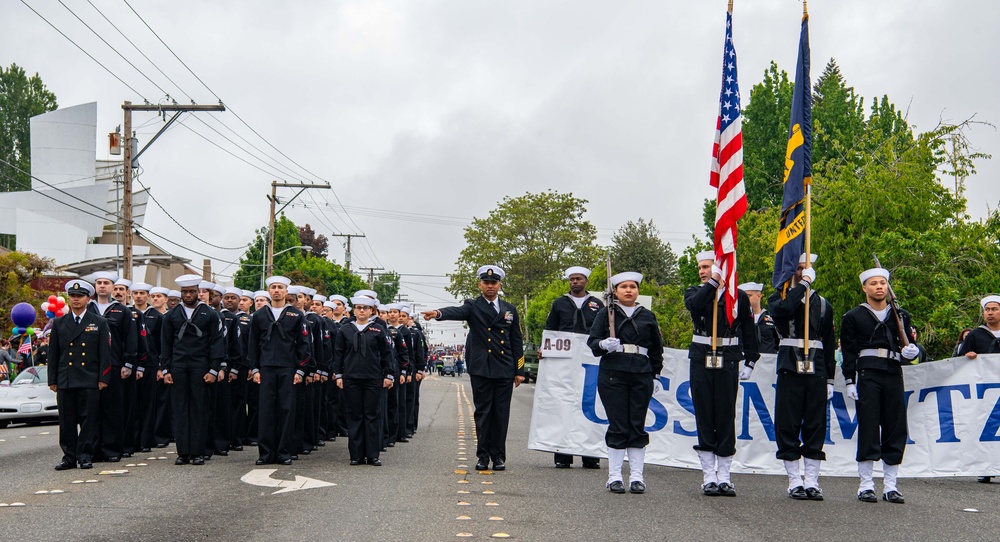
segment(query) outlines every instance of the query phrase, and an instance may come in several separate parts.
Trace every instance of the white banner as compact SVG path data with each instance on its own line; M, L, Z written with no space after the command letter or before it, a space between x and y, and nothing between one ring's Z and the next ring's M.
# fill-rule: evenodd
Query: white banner
M899 476L924 477L1000 475L1000 355L980 355L976 360L953 358L904 368L909 437ZM530 449L607 458L604 436L607 426L606 415L597 393L598 358L594 357L586 344L587 335L546 331L542 342L559 343L559 352L572 352L570 357L545 357L540 361L528 445ZM697 469L695 422L689 388L689 363L686 350L664 349L664 368L660 378L663 390L652 398L647 416L647 429L651 440L645 456L648 463ZM749 381L741 382L736 407L737 452L731 469L744 473L784 474L783 464L776 458L774 416L775 355L762 355ZM856 443L857 421L854 402L844 396L845 384L838 367L834 396L828 403L825 476L856 476Z

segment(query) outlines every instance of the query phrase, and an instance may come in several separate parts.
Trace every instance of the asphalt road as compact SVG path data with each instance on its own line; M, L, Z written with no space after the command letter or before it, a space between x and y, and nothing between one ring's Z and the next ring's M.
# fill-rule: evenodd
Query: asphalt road
M266 540L455 540L461 534L481 540L504 534L518 540L769 540L789 539L996 540L1000 531L1000 483L985 485L968 478L900 480L907 504L862 504L855 499L856 479L821 478L827 499L823 502L796 502L785 497L786 479L778 476L735 475L738 498L709 498L699 495L700 472L646 465L647 495L612 495L604 489L606 470L554 470L551 455L526 449L534 384L515 389L508 447L508 471L488 474L476 473L471 399L468 378L434 377L423 384L420 428L411 443L401 443L382 455L384 467L349 466L345 438L269 475L290 485L303 485L301 476L337 485L277 493L282 487L265 487L240 481L255 470L256 448L212 459L204 466L174 466L172 447L115 464L96 464L92 471L53 471L60 457L56 425L0 429L0 504L25 503L21 506L0 506L0 521L6 540ZM102 469L128 469L126 474L99 474Z

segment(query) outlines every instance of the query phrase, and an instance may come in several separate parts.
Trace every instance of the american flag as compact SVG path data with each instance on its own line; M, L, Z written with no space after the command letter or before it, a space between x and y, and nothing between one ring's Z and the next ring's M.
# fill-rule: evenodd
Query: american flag
M732 10L727 12L723 64L722 85L710 180L710 185L718 190L714 244L716 259L720 261L726 286L725 294L728 320L731 324L736 316L738 292L736 253L737 245L737 221L746 213L747 205L743 173L743 160L740 97L737 74L737 58L732 36Z
M31 350L31 346L30 337L26 335L21 345L18 350L18 353L23 354L29 354Z

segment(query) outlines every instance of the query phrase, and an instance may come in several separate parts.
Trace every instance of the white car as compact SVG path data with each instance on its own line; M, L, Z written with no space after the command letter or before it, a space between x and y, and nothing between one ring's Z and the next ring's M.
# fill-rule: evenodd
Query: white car
M42 366L24 368L9 384L5 379L0 385L0 427L5 427L13 423L27 423L36 425L46 421L58 421L58 408L56 398L56 393L49 389L47 381L47 366Z

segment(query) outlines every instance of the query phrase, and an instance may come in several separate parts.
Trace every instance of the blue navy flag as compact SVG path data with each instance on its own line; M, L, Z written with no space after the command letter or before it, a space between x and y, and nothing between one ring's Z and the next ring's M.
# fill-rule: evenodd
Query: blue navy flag
M810 78L810 59L808 33L808 15L804 14L802 21L788 142L786 152L782 212L775 250L775 261L772 284L775 289L781 289L795 274L799 259L804 250L804 237L806 222L804 203L805 187L811 183L811 160L812 126L811 114L812 100Z

